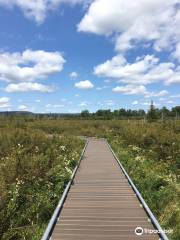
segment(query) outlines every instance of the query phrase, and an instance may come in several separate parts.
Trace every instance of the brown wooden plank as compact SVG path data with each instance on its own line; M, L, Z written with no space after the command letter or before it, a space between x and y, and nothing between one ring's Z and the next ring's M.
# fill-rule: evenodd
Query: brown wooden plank
M139 239L156 240L160 237L156 234L144 234L138 237L135 233L135 228L140 227L150 229L154 229L146 213L142 207L137 197L109 148L107 144L104 140L94 140L90 139L79 168L74 179L74 183L71 187L58 220L52 234L51 240L115 240L132 240Z

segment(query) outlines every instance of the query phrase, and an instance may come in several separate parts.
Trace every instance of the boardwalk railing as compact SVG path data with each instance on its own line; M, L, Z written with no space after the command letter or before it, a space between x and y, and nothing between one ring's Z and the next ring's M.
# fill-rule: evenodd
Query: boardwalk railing
M73 172L71 176L71 178L67 185L59 202L50 220L48 225L42 238L40 239L43 240L49 240L51 236L51 234L58 218L62 208L65 201L70 188L73 182L73 180L77 171L78 168L84 155L84 153L86 149L88 142L87 140L84 148L82 152L78 163Z
M123 166L120 162L118 158L116 156L114 152L106 139L103 139L107 144L111 152L119 165L120 168L123 172L133 190L139 200L140 204L141 204L152 223L157 231L158 235L159 235L160 239L164 240L168 240L168 238L162 229L160 225L155 217L146 203L138 190L127 173ZM61 198L55 210L44 234L41 240L49 240L51 237L51 235L58 219L69 191L73 182L74 179L77 171L82 160L87 146L88 145L88 141L86 141L86 143L81 155L80 159L77 166L76 167L73 172L71 179L67 185Z

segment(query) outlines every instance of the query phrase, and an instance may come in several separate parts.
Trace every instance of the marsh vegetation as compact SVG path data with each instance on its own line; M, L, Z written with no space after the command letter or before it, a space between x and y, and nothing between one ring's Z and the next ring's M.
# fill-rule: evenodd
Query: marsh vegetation
M0 235L3 240L26 239L31 239L36 240L40 238L53 212L66 184L69 180L71 173L77 162L84 145L84 141L77 136L90 136L103 137L107 138L125 168L155 215L164 229L173 229L173 234L168 237L172 240L176 240L180 239L180 205L179 201L180 197L180 184L179 180L180 172L180 120L152 122L145 122L142 120L108 120L54 119L39 119L20 117L11 118L3 117L0 122L0 191L1 195L0 202Z

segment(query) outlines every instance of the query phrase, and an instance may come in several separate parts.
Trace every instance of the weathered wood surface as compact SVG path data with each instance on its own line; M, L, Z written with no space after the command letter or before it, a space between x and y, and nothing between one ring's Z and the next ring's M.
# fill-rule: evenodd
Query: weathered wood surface
M51 239L54 240L132 240L139 239L148 240L159 239L158 234L143 234L140 236L135 235L135 228L140 227L150 229L154 229L145 211L142 207L137 197L128 181L109 148L105 140L90 139L79 168L74 179L74 183L71 187L58 220L53 231Z

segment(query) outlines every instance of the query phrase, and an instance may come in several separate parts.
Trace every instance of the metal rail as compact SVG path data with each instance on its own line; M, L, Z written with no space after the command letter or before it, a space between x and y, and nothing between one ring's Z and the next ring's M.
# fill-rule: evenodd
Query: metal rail
M49 240L51 236L52 232L57 220L62 209L64 203L66 199L68 193L73 182L73 180L74 178L81 161L84 155L84 153L86 149L88 143L88 139L82 152L78 163L73 172L71 176L71 178L67 185L59 202L52 216L46 229L44 234L41 239L42 240Z
M160 225L155 217L146 203L138 190L127 173L123 166L120 162L107 140L108 139L103 138L101 139L105 140L109 148L117 162L119 166L122 170L128 181L143 207L150 219L155 228L158 232L158 234L162 240L169 240L168 238L162 229ZM88 139L83 150L79 161L78 164L74 170L70 180L66 187L60 200L49 223L43 236L41 239L42 240L49 240L50 238L60 213L62 209L64 203L66 199L68 193L71 187L74 178L78 168L84 155L88 142Z
M138 190L127 173L123 166L120 162L110 145L107 140L106 138L106 143L107 141L108 146L120 167L128 180L129 183L132 187L137 196L146 212L150 218L151 221L155 227L158 231L158 233L162 240L169 240L167 236L164 232L159 223L153 214L143 198Z

